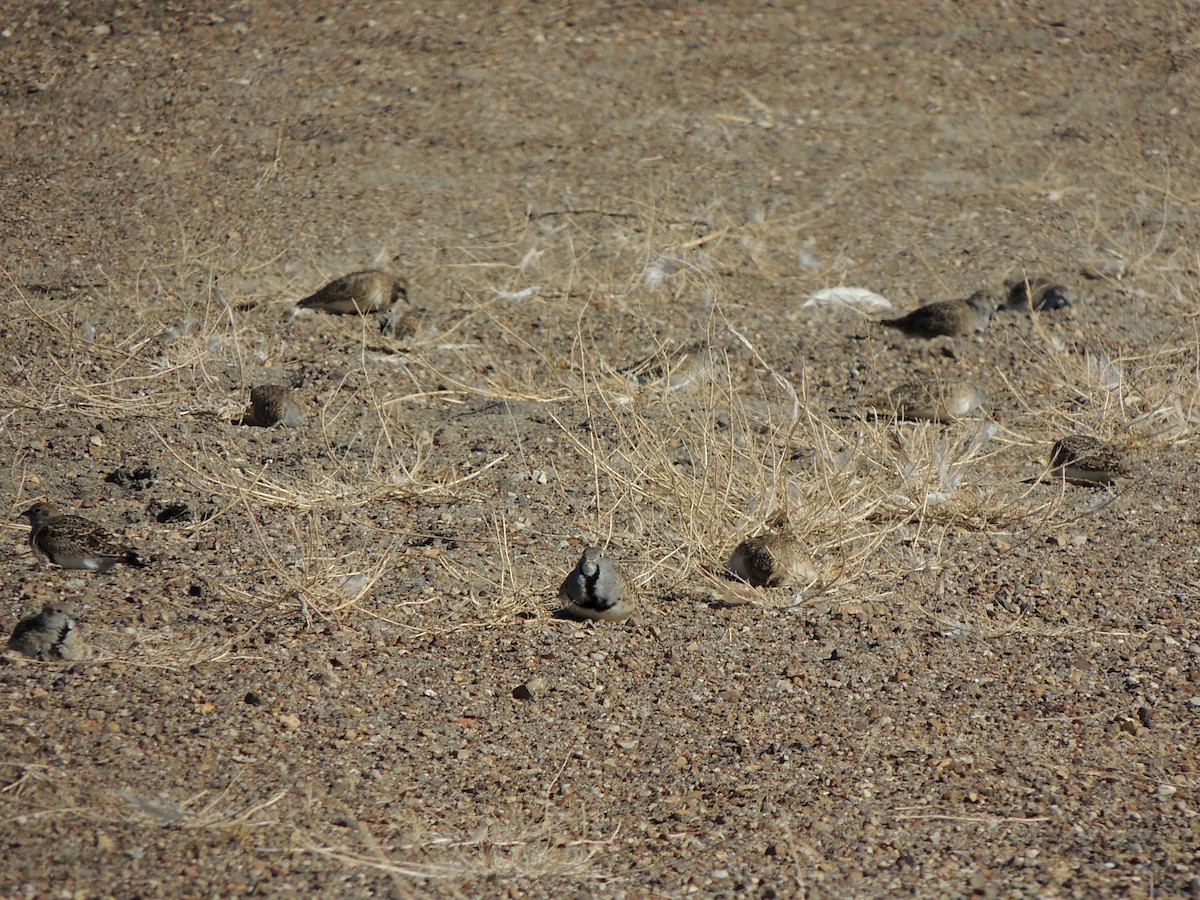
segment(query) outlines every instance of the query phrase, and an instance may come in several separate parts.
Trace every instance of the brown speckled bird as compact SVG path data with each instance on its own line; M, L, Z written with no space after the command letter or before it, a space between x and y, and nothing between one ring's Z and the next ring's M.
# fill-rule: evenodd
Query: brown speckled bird
M348 274L332 281L313 294L299 301L297 306L302 309L313 309L335 314L374 313L392 306L400 299L408 300L408 284L406 280L375 269L369 269Z
M1103 486L1112 485L1118 477L1131 475L1131 471L1117 450L1091 435L1075 434L1056 440L1050 453L1050 475L1064 479L1073 484L1084 486Z
M747 539L741 542L733 552L727 564L729 573L755 587L793 586L815 581L816 573L811 559L797 538L775 533L769 533Z
M380 333L401 341L413 338L426 329L429 323L426 309L419 307L401 307L395 306L376 312L374 316L379 325Z
M977 411L986 400L986 394L977 383L970 381L947 382L936 379L912 380L899 386L889 394L889 405L900 419L930 421L945 424L954 419L969 415Z
M40 613L21 619L7 643L9 649L36 659L80 660L86 657L87 650L77 624L70 614L69 608L62 604L46 603Z
M942 336L958 337L981 331L987 327L997 307L997 298L989 291L978 291L964 299L946 300L923 305L898 318L881 320L880 324L897 329L909 336L927 338Z
M252 387L250 393L250 405L242 420L244 424L264 427L271 427L278 424L291 428L300 425L304 418L303 407L291 388L281 385L270 384Z
M31 527L29 542L32 551L41 562L69 569L77 569L104 573L110 571L119 563L139 568L145 567L146 563L142 561L136 551L119 542L100 526L79 516L62 514L50 503L38 502L20 514L29 520Z

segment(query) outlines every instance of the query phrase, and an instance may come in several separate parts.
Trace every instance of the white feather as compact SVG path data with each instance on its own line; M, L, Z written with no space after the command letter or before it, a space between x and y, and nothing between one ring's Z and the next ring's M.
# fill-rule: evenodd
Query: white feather
M678 271L682 262L678 257L668 255L659 257L651 262L643 272L643 280L646 285L653 288L661 287L668 276Z
M531 286L521 290L513 292L504 290L497 288L492 288L494 294L501 299L512 301L523 301L536 296L539 290L539 286Z
M811 308L823 306L857 308L869 313L892 310L892 303L881 295L867 289L844 286L840 286L814 291L800 308Z

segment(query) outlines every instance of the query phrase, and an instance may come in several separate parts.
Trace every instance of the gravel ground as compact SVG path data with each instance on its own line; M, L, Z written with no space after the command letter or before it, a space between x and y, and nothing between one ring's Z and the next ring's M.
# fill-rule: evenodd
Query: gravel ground
M314 896L1172 896L1200 894L1195 725L1200 714L1196 427L1200 420L1196 11L1188 4L862 4L316 4L303 0L279 11L254 4L0 4L2 323L4 489L12 520L0 553L0 626L6 634L48 602L70 608L88 658L35 660L10 650L0 663L0 897ZM1041 274L1071 291L1067 309L999 311L982 334L916 339L875 324L919 305ZM76 511L138 549L151 565L98 574L43 567L30 552L21 511L42 497ZM394 337L369 318L293 312L293 304L335 276L371 266L406 275L415 317ZM560 615L559 584L593 542L625 568L638 611L624 624L578 622ZM723 576L725 559L744 536L783 530L811 550L816 579L754 590ZM878 399L914 376L983 386L984 409L946 424L895 421ZM1073 432L1096 434L1130 470L1110 487L1077 487L1045 473L1052 441ZM304 420L294 428L244 424L250 387L290 386ZM889 299L892 313L804 304L814 290L865 287Z

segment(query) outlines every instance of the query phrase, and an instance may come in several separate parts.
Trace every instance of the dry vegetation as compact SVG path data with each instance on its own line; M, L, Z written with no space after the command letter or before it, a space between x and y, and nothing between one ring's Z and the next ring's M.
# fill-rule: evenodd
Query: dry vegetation
M81 664L9 660L0 670L9 750L0 765L0 838L12 863L0 879L4 896L238 894L669 895L749 892L754 895L1179 893L1200 883L1194 824L1197 660L1194 451L1200 415L1200 263L1194 250L1200 205L1189 175L1097 157L1025 168L1014 152L987 202L970 191L924 214L925 237L892 222L870 239L869 174L843 159L849 175L790 202L749 182L727 196L663 177L611 178L559 203L497 203L478 215L456 206L406 244L392 230L305 236L296 250L280 235L247 253L243 240L185 228L126 267L92 261L88 283L36 278L16 259L0 275L7 368L0 392L11 513L47 495L122 533L156 562L143 578L38 570L12 525L0 619L5 628L53 597L73 601L94 652ZM845 284L876 289L900 307L1047 270L1073 288L1071 311L1000 314L979 338L922 342L884 333L861 310L801 305L811 290ZM351 260L403 266L426 317L411 337L381 335L371 319L293 314L292 303ZM604 544L631 575L642 610L630 626L582 625L553 618L557 586L587 543ZM954 239L937 236L938 217L963 226L963 244L989 241L957 207L986 214L1080 191L1075 165L1101 185L1044 228L1050 250L989 248L959 272ZM915 373L980 380L990 397L982 412L944 425L865 414L867 400ZM726 579L723 565L741 538L769 529L795 534L811 550L818 576L809 584L755 591ZM1122 448L1138 474L1112 488L1084 490L1046 476L1051 441L1081 430ZM746 88L702 121L711 143L791 132L808 100L765 101ZM278 380L296 386L308 415L299 429L238 426L250 386ZM254 164L251 198L270 206L294 171L322 170L280 135ZM513 688L538 675L551 685L531 702L513 700ZM902 268L873 256L874 244L906 247ZM120 484L105 476L146 462L152 474ZM226 227L258 234L247 209Z

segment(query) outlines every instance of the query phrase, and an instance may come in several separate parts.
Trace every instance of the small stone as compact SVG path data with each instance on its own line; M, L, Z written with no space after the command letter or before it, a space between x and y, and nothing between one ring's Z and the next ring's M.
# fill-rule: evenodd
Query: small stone
M252 706L259 707L263 705L264 701L261 695L253 691L245 693L244 702Z

